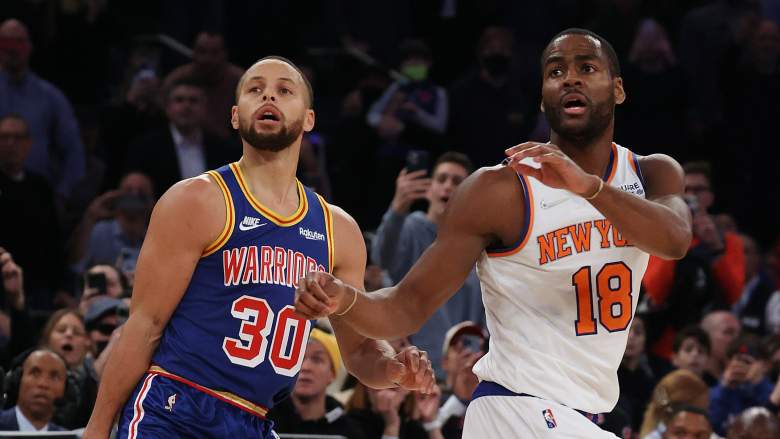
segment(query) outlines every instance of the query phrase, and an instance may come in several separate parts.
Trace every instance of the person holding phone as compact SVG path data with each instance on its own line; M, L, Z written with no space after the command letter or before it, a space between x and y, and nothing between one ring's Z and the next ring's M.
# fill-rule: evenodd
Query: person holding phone
M450 198L457 187L472 171L472 164L466 155L456 152L446 152L437 159L433 167L432 177L428 177L428 156L426 151L412 150L407 155L406 167L397 176L395 193L389 208L384 215L371 246L371 258L387 271L393 283L400 281L422 254L436 238L438 226ZM438 310L418 332L410 337L413 344L427 351L439 380L443 380L446 375L441 366L441 347L446 331L457 323L466 320L484 322L484 310L481 300L481 292L476 273L472 270L462 288L442 307ZM412 205L419 200L427 201L427 210L411 212Z

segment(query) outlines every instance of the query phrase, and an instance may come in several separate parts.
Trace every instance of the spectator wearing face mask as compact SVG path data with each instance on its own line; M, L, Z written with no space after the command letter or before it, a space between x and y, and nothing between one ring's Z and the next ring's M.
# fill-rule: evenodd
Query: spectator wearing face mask
M456 149L467 154L477 167L492 166L504 159L503 150L523 139L529 139L537 123L540 113L539 104L541 97L535 85L539 83L537 63L528 68L516 62L514 55L515 40L509 28L489 27L483 33L479 41L477 52L478 64L468 75L454 83L450 89L450 116L448 138L451 145Z

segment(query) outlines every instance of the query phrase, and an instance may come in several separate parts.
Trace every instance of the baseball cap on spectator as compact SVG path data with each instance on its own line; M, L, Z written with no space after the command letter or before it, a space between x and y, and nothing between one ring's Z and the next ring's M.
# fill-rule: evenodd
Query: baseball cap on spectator
M89 306L86 313L85 322L86 329L89 330L104 316L111 313L115 313L117 308L122 304L121 300L111 297L103 296L95 298Z
M449 349L461 336L469 334L479 336L483 341L487 340L488 336L485 330L480 326L471 321L466 320L453 326L446 332L442 348L442 355L446 356Z
M766 350L761 344L759 339L757 337L749 335L743 335L732 341L729 345L726 352L726 358L730 359L737 355L747 355L757 360L763 360L768 358Z
M310 338L315 340L323 345L329 356L331 361L331 367L334 375L338 375L339 370L341 366L341 356L335 336L315 327L310 333Z

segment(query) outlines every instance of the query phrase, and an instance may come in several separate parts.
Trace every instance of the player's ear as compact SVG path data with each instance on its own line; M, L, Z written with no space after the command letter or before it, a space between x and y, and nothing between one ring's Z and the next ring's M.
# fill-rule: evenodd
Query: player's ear
M231 109L231 124L233 128L237 130L239 128L238 113L238 108L235 104Z
M621 77L618 77L613 80L614 85L615 103L619 105L623 103L626 99L626 95L625 91L623 87L623 82Z
M315 112L311 109L307 109L304 117L304 121L303 128L305 132L309 132L313 130L315 123Z

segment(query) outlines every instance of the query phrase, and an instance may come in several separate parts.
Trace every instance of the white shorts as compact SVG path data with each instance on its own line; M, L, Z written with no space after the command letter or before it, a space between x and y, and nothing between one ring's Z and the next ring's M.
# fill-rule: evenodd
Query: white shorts
M531 396L498 396L491 395L477 397L469 404L466 414L462 439L503 438L516 438L521 439L542 438L619 439L613 434L601 429L587 417L573 409L551 401Z

